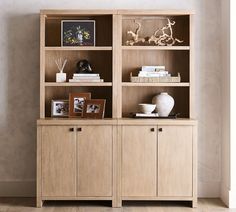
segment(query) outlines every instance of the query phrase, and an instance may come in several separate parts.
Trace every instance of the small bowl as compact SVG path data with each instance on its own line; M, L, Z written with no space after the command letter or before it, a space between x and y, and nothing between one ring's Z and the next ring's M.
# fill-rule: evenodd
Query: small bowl
M150 114L155 110L156 106L155 104L139 104L139 108L140 112L147 114Z

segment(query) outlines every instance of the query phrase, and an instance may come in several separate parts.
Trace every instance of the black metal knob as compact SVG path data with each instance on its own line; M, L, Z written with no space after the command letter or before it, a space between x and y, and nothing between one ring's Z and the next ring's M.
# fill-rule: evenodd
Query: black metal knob
M153 132L156 130L153 128L151 128L150 131Z
M159 128L159 132L162 132L164 130L161 128Z
M80 132L82 131L82 128L77 128L77 131Z
M72 132L74 131L74 128L69 128L69 131Z

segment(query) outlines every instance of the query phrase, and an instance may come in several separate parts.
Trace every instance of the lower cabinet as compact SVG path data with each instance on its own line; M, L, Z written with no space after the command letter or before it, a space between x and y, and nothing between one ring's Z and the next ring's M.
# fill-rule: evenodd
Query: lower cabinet
M76 134L70 130L75 128L72 126L43 126L42 129L42 165L42 196L60 196L71 197L76 196L76 160Z
M156 126L123 126L122 129L122 177L122 196L156 196L157 188L157 157L157 139Z
M112 196L112 126L85 126L78 129L82 130L77 133L77 171L78 169L77 178L77 196Z
M150 125L142 125L141 121L131 122L125 121L120 123L112 120L104 125L100 125L101 121L94 125L86 125L87 122L83 121L84 125L80 124L65 125L54 126L50 124L45 124L38 125L37 160L37 204L39 208L44 200L112 200L113 207L120 207L122 204L122 200L185 200L192 201L194 207L197 203L196 180L196 157L197 153L196 134L196 122L192 121L175 121L179 124L174 125L171 121L159 121L157 125L153 120Z
M122 195L123 199L132 199L129 197L140 199L140 197L169 197L173 199L188 197L193 197L193 135L192 126L122 126L122 157L121 161L122 189Z
M42 129L42 196L50 197L65 197L88 196L92 197L99 196L112 196L112 126L43 126Z

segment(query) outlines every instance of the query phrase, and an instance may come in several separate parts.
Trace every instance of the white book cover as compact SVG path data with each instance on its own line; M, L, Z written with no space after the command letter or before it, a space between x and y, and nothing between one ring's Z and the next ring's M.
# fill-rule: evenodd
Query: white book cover
M80 80L78 79L87 80L100 80L100 77L96 76L92 77L82 76L73 76L73 79L77 79Z
M141 70L144 71L152 71L161 70L165 70L165 66L142 66Z
M136 113L135 116L138 117L159 117L158 113L145 114L143 113Z
M92 80L86 79L82 79L84 80L78 79L69 79L69 82L104 82L104 80L102 79L93 79L95 80L91 79Z
M97 73L86 74L80 73L74 73L73 76L83 76L90 77L99 76L99 74Z

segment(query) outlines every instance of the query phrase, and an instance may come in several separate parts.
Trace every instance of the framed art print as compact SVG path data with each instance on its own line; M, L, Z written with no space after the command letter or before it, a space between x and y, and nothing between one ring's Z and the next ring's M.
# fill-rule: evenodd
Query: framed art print
M67 100L52 100L51 103L51 117L68 117L69 111L69 101Z
M105 109L105 105L106 101L105 99L92 99L90 100L86 100L83 108L83 112L82 117L85 118L101 119L104 118Z
M62 20L61 23L61 45L64 46L95 46L95 20Z
M69 96L69 116L72 117L80 117L82 116L83 108L85 101L86 100L92 99L91 98L91 93L70 93Z

